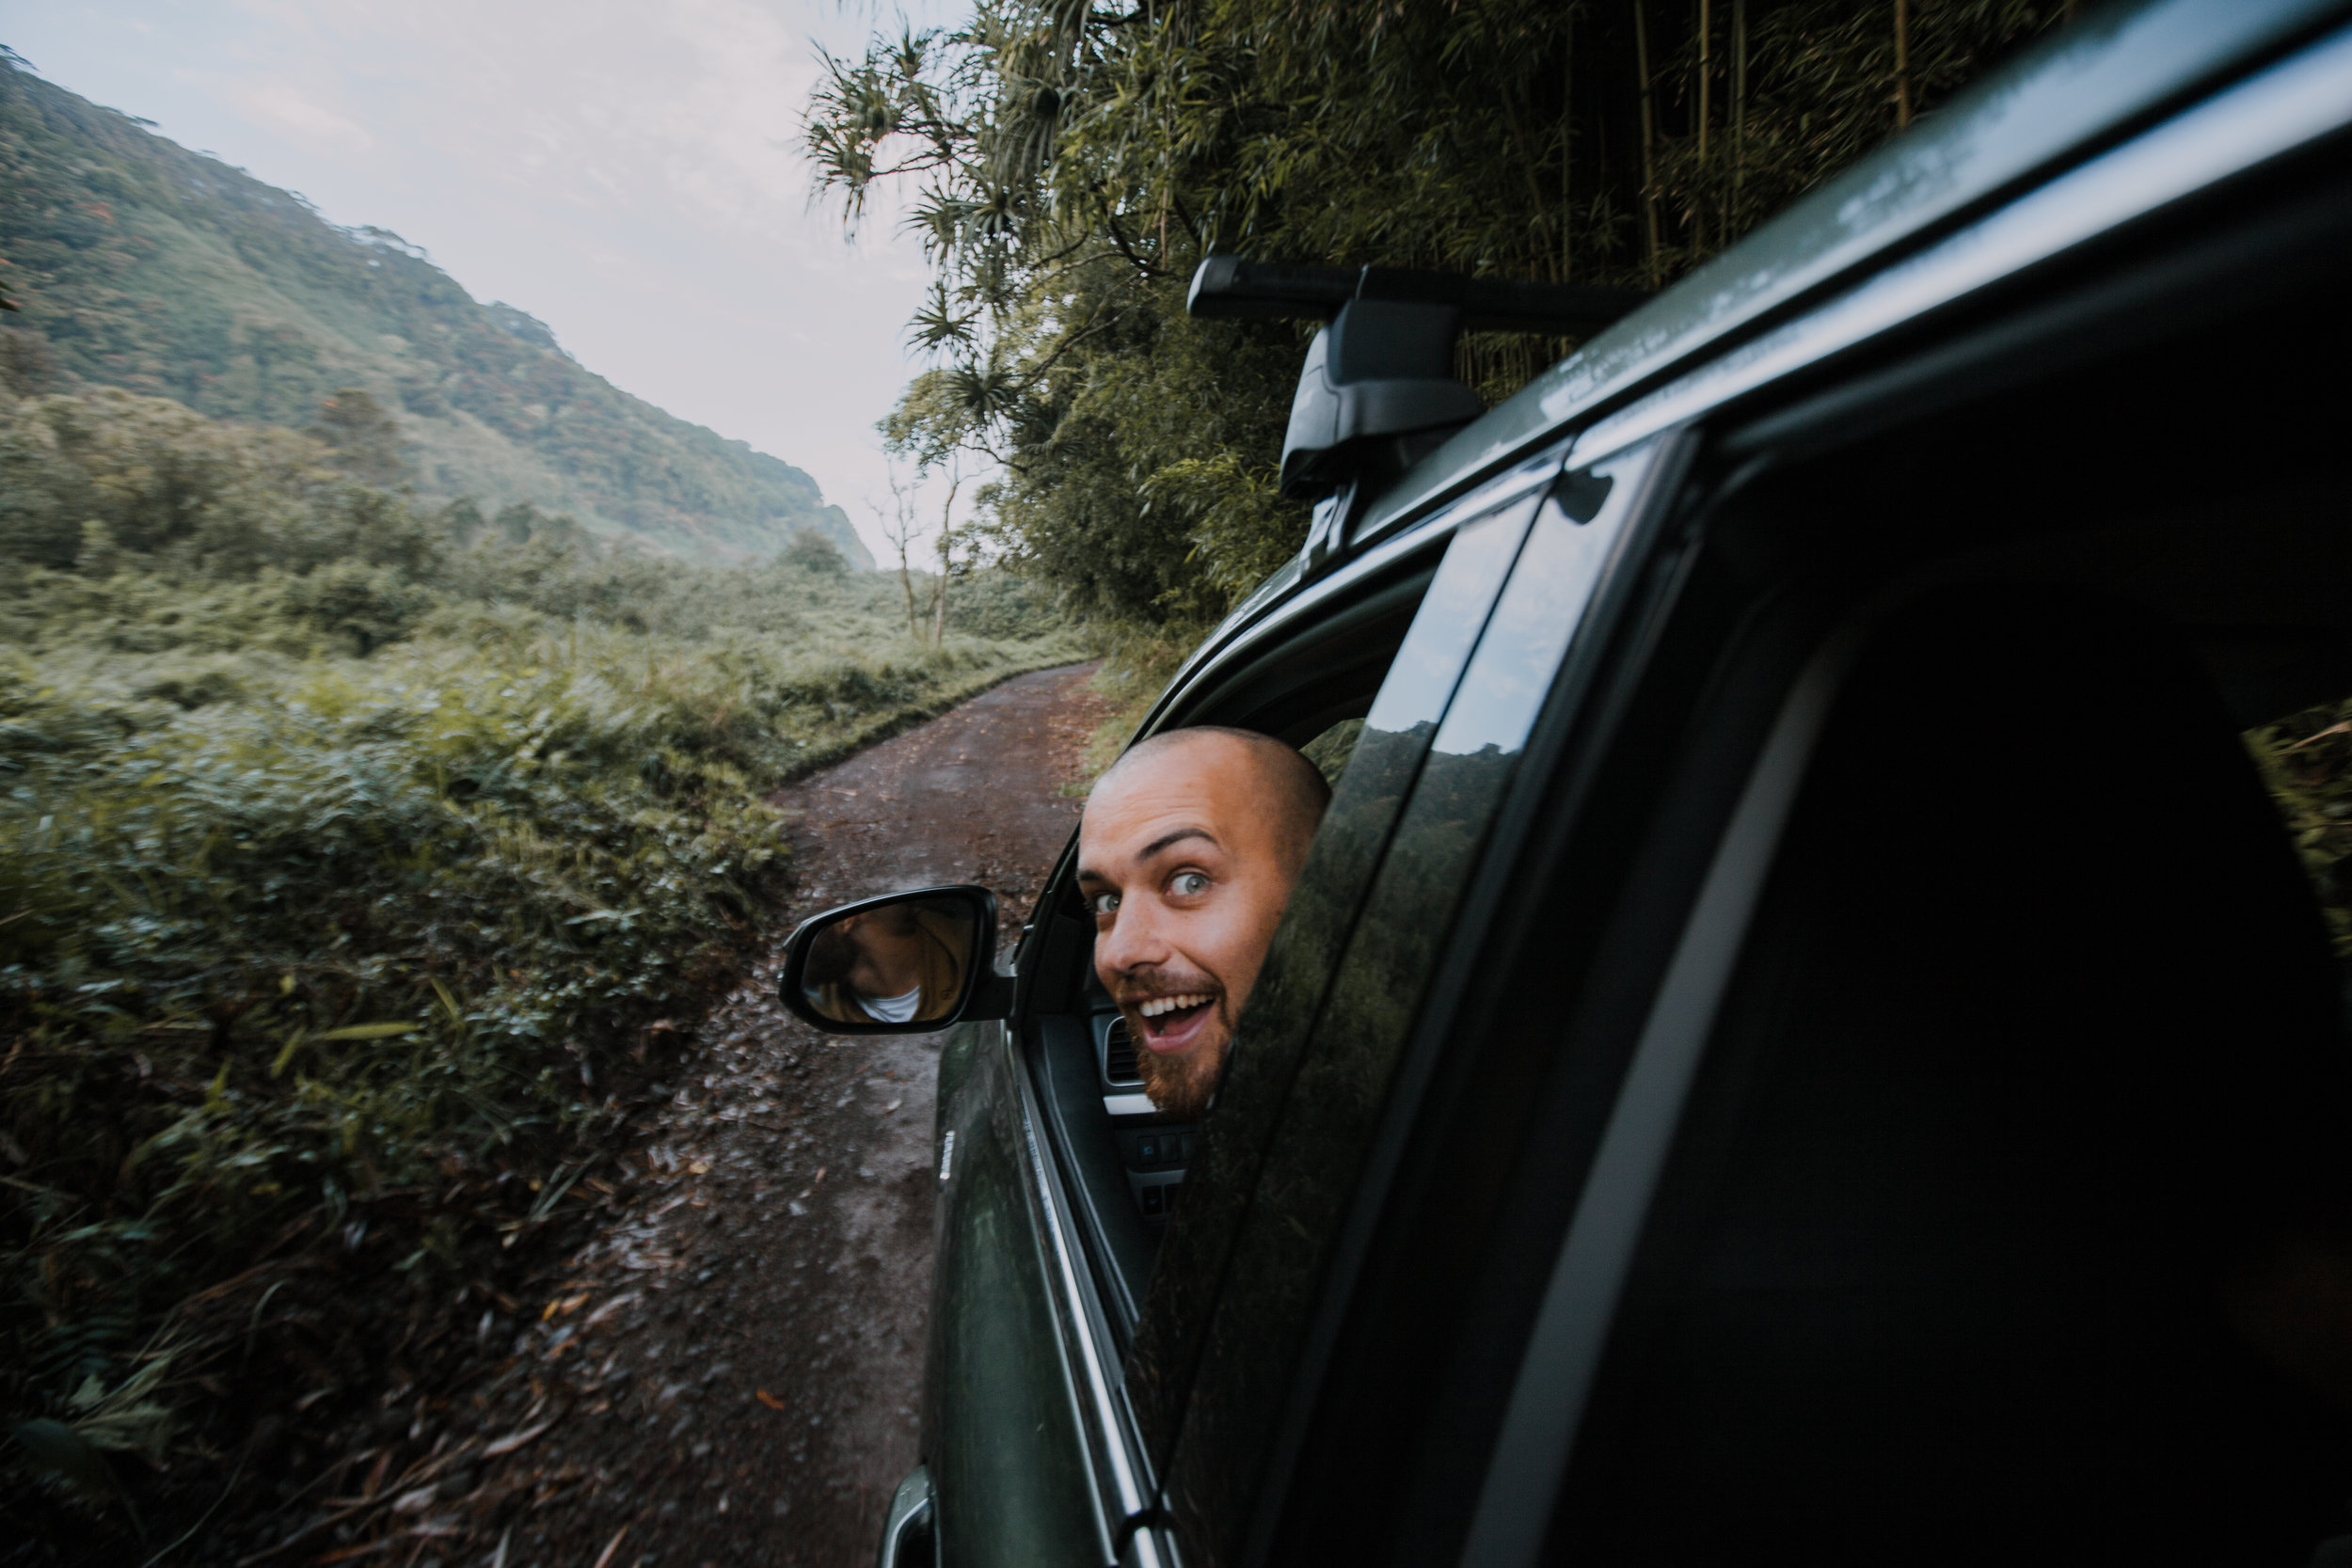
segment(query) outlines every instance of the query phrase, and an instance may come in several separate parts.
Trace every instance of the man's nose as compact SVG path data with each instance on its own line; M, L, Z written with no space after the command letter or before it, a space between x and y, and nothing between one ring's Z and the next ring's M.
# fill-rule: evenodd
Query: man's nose
M1105 975L1126 974L1165 961L1169 953L1148 901L1122 902L1109 930L1097 938L1096 963Z

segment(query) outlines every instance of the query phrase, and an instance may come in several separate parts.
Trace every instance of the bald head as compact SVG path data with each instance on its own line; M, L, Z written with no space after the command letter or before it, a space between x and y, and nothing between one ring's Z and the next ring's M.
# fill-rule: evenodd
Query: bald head
M1099 799L1117 798L1131 775L1145 787L1173 784L1185 788L1240 788L1269 820L1282 847L1295 852L1290 863L1294 878L1331 796L1322 771L1295 748L1262 732L1221 726L1196 726L1161 732L1134 745L1100 777L1088 797L1089 812Z
M1172 1115L1198 1116L1213 1095L1239 1017L1330 794L1320 771L1296 750L1268 736L1237 729L1200 727L1162 733L1136 745L1101 777L1089 795L1080 830L1079 885L1097 924L1097 974L1127 1017L1154 1106Z

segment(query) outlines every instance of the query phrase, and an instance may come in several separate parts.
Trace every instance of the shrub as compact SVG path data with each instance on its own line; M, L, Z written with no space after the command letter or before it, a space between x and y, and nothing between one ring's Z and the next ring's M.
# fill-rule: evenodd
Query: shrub
M354 1366L219 1392L196 1380L242 1311L258 1323L271 1269L330 1254L355 1304L459 1267L469 1279L556 1211L565 1182L623 1115L615 1093L659 1021L691 1011L739 974L784 888L788 850L766 792L795 773L1016 671L1075 657L1059 639L911 641L881 578L799 555L727 573L605 547L563 518L430 515L324 466L310 437L213 424L159 399L35 398L0 410L0 1331L13 1343L0 1380L6 1419L55 1422L63 1441L160 1453L178 1420L214 1452L320 1378L363 1386L389 1347L361 1346Z

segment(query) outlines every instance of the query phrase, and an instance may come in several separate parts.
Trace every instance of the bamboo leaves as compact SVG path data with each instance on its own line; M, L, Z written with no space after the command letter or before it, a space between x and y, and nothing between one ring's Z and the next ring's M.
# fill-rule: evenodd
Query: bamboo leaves
M1286 260L1435 267L1601 283L1664 285L1937 103L1994 58L2059 19L2058 0L1479 0L1410 8L1372 0L1224 0L1112 12L1056 0L986 0L954 31L877 38L858 61L833 61L810 108L806 146L819 178L855 222L875 182L904 179L936 273L910 336L939 362L919 373L887 425L893 447L927 467L958 450L1003 467L988 495L997 544L1094 616L1179 642L1218 615L1304 532L1299 509L1259 498L1249 478L1277 450L1302 345L1287 328L1193 323L1182 313L1183 282L1211 250ZM1464 375L1493 402L1574 344L1522 338L1465 344Z

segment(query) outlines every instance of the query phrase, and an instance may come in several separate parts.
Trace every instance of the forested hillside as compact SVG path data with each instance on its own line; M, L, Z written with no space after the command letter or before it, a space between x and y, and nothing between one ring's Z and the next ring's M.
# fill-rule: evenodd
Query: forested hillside
M310 425L341 388L361 388L397 420L403 478L427 498L470 497L489 513L516 502L571 514L595 532L630 535L665 553L711 562L774 554L802 528L818 530L856 566L872 562L847 518L801 469L632 398L572 360L543 324L506 304L479 305L418 249L385 230L335 229L297 198L148 132L138 121L44 82L0 50L0 292L20 307L0 340L17 379L37 390L100 385L172 398L207 416L298 427Z
M225 421L117 388L20 399L0 381L0 1560L135 1562L203 1519L220 1559L376 1427L389 1400L512 1319L510 1287L574 1217L565 1192L594 1170L678 1030L760 958L790 878L778 784L1014 673L1079 657L1050 605L1001 573L974 573L917 628L897 575L853 571L829 539L805 530L770 560L715 568L610 548L560 515L426 504L352 472L353 448L278 427Z
M1202 257L1445 268L1509 277L1648 287L1663 286L2077 9L2071 0L1471 0L1411 6L1381 0L1216 0L1104 8L1041 0L984 0L962 27L877 36L862 56L835 59L811 107L806 150L853 222L878 183L903 186L931 256L937 285L914 329L939 361L910 387L891 426L899 449L925 462L977 452L1002 465L988 500L1000 543L1093 612L1163 650L1180 650L1297 546L1307 511L1276 498L1273 468L1307 334L1291 324L1189 320L1184 287ZM1459 373L1496 402L1573 345L1489 333L1461 344Z

